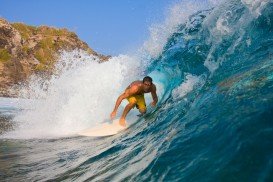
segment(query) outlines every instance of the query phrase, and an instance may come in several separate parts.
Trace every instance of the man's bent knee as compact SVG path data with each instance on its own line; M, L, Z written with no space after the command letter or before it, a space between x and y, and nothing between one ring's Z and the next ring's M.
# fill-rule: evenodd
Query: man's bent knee
M136 102L130 102L128 105L128 106L133 108L136 104Z

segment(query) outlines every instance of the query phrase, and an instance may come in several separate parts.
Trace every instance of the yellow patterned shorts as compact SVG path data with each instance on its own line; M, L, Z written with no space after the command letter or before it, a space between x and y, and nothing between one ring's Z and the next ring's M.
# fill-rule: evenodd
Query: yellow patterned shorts
M142 110L146 110L146 105L144 97L144 94L140 94L142 95L134 95L127 98L127 99L129 102L130 103L136 103L136 108Z

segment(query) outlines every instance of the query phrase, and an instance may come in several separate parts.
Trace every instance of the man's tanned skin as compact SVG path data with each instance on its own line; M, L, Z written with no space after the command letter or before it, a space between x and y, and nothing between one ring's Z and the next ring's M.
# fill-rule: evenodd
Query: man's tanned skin
M118 98L115 105L114 109L110 116L112 120L116 115L118 108L123 100L131 96L144 94L145 93L151 93L153 100L153 101L151 104L152 107L156 106L158 99L156 92L156 87L152 82L152 80L149 76L150 80L146 81L145 80L146 76L143 80L144 81L135 81L130 84L126 89ZM133 102L129 102L126 106L121 117L119 121L119 124L123 126L126 126L126 122L125 119L128 113L132 108L136 106L137 101ZM145 109L141 108L139 108L139 112L142 114L146 113L146 106Z

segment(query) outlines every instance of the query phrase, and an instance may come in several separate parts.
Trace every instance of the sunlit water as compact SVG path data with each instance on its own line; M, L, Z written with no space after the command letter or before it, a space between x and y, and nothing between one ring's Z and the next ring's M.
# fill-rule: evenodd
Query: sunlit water
M173 7L170 14L162 24L151 28L151 38L145 42L143 47L136 56L121 55L114 57L105 63L99 64L97 59L80 51L63 53L57 66L58 73L42 86L40 77L33 77L30 86L21 88L21 95L31 99L11 99L1 98L0 117L1 132L0 147L0 179L6 181L67 180L88 181L273 181L273 2L268 0L249 1L245 0L234 0L225 2L210 1L202 3L198 1L178 4ZM140 79L145 75L152 76L158 88L159 102L156 108L149 108L149 112L128 129L114 136L98 138L76 136L77 132L109 120L109 115L118 96L131 80ZM147 104L152 100L147 94ZM187 11L183 12L184 6L188 7ZM131 115L138 114L134 110ZM121 107L125 106L125 101Z

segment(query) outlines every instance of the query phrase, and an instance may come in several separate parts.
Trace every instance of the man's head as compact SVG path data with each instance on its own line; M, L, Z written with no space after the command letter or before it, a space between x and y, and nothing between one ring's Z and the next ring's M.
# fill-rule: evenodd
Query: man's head
M151 77L147 76L143 78L144 90L144 91L148 91L151 87L152 85L152 81L153 81Z

